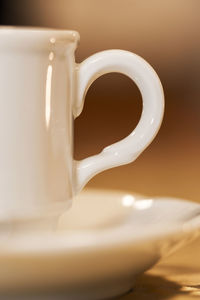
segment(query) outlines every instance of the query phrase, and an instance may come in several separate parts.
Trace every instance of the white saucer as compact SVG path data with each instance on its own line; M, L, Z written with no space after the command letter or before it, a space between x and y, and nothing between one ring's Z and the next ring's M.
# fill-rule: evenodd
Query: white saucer
M0 295L5 299L49 299L88 300L107 299L124 293L132 288L135 276L143 272L155 264L158 260L199 235L200 231L200 204L169 198L160 198L150 199L121 192L96 190L84 190L74 201L73 208L60 218L57 230L53 232L45 232L2 235L0 237Z

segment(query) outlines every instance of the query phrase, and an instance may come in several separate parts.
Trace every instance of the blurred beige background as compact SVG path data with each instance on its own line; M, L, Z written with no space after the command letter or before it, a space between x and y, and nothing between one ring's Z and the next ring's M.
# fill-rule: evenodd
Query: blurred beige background
M156 70L163 84L166 100L166 111L162 127L157 137L141 156L132 164L103 172L94 178L88 183L88 187L93 187L119 189L150 195L167 195L200 201L200 190L199 186L200 172L200 83L200 20L199 16L200 6L200 0L170 0L166 1L152 0L112 0L108 1L86 0L28 0L8 1L2 1L1 18L1 24L39 26L72 29L79 31L81 36L81 41L76 54L77 63L94 53L105 49L120 48L135 52L147 60ZM87 95L83 113L75 122L75 158L79 159L101 151L103 147L124 137L131 132L139 119L141 111L141 97L135 85L125 76L117 74L109 74L97 80L90 89Z

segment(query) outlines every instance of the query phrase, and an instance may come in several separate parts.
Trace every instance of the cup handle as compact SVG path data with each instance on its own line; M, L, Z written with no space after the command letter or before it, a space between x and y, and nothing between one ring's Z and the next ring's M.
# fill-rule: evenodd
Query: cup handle
M81 63L77 64L76 73L76 92L73 113L75 118L80 114L83 108L85 95L91 84L99 77L104 74L112 72L122 73L126 75L134 81L141 92L143 104L143 111L139 122L134 130L125 138L103 149L101 153L84 159L79 161L74 160L75 174L75 193L79 192L88 181L95 175L104 170L114 167L129 163L135 160L154 138L158 131L162 121L164 109L164 96L161 83L154 69L142 58L130 52L122 50L108 50L97 53L91 56Z

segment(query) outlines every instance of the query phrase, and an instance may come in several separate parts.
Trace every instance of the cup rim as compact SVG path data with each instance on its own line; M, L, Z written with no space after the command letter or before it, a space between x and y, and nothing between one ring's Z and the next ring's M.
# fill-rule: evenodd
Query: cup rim
M64 40L77 43L79 41L80 37L79 33L78 32L74 30L70 30L55 28L27 26L9 26L4 25L0 26L0 41L3 37L7 37L12 35L15 39L20 39L25 38L30 40L31 39L36 39L34 38L41 39L47 39L52 43L54 43L59 40L64 41Z

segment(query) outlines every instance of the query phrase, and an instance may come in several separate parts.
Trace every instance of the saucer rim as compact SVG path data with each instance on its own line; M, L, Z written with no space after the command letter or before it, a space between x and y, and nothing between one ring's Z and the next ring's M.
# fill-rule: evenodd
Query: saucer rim
M0 257L5 253L6 255L13 254L32 254L36 255L38 252L41 256L42 253L48 254L57 253L68 253L73 252L73 254L86 251L100 251L104 249L112 248L121 246L125 247L129 244L139 245L143 243L155 242L159 240L163 240L186 237L192 235L193 237L197 231L197 236L200 232L200 215L197 216L186 221L177 222L159 227L160 228L152 226L148 228L148 232L145 234L134 236L131 233L131 224L124 226L119 225L117 228L111 228L104 230L81 230L74 232L74 230L68 231L63 230L60 234L47 234L37 233L30 236L26 234L14 236L7 239L6 238L2 240L0 250ZM165 203L169 201L175 201L181 203L195 204L200 210L200 204L179 198L169 197L150 197L161 203L165 200ZM100 190L100 193L107 194L113 197L113 193L117 194L116 191L108 190ZM133 193L132 195L136 195L137 199L143 198L147 199L147 196L137 195ZM90 189L89 193L95 193L99 191L98 189ZM122 195L128 194L120 190L119 194ZM50 243L44 243L44 240L48 241L51 239ZM68 237L66 241L66 233ZM120 239L116 238L120 235ZM41 246L39 242L43 242ZM38 242L40 246L37 248Z

